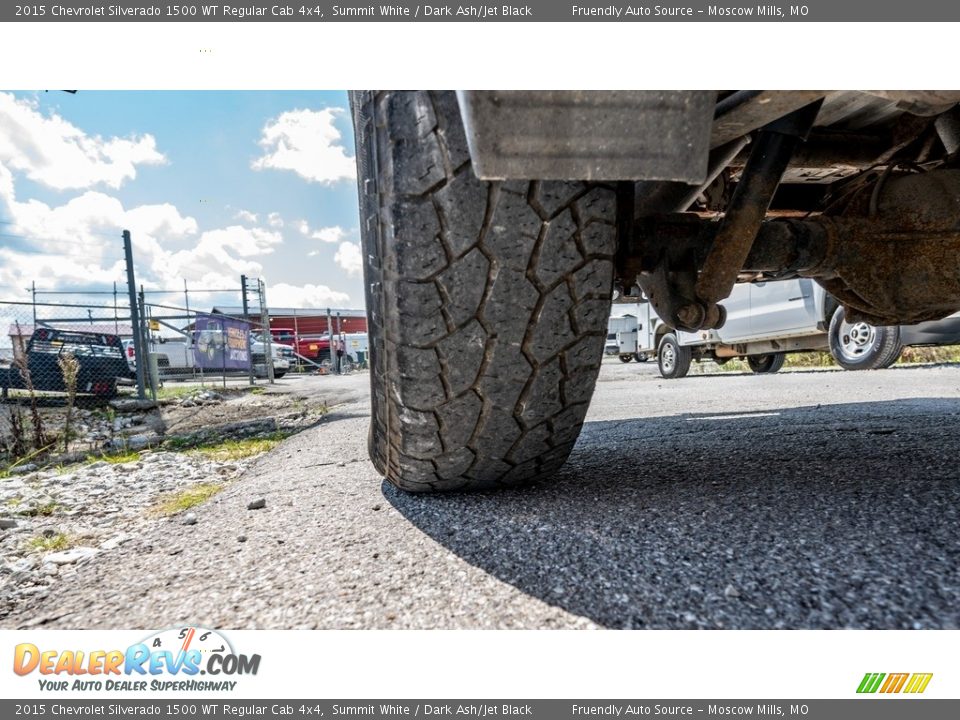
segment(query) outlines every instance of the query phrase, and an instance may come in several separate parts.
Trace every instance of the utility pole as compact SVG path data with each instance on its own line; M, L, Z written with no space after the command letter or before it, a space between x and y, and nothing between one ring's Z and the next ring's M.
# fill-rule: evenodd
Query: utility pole
M122 234L123 240L130 308L130 318L132 327L136 361L136 375L138 398L142 400L146 398L144 376L145 364L147 360L144 347L139 313L133 262L131 235L128 230L124 230Z

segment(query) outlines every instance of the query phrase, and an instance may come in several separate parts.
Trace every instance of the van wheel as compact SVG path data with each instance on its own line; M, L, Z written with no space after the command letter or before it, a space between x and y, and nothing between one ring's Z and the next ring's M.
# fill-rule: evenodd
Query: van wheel
M659 344L657 357L659 369L662 376L667 379L678 379L686 376L689 370L692 359L692 352L690 348L680 345L675 334L666 333Z
M874 326L864 322L850 323L846 321L844 308L839 307L834 313L830 323L828 338L830 352L836 362L846 370L882 369L891 366L899 357L903 350L898 326Z
M401 489L415 492L500 487L551 477L567 458L579 434L601 365L612 297L613 259L617 244L617 193L614 185L581 182L535 181L482 182L474 174L454 92L361 91L351 93L357 152L361 226L370 346L371 422L368 447L376 469Z
M783 367L786 357L786 353L769 353L760 355L748 356L747 363L751 371L757 374L772 374L777 372Z

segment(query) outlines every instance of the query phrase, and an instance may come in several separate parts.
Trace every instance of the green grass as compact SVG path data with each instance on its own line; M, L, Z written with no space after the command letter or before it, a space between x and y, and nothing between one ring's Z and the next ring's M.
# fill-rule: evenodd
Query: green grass
M207 388L193 385L184 386L182 385L175 386L166 386L158 390L157 395L157 400L176 399L185 397L202 392Z
M202 483L161 497L154 507L154 512L164 516L171 516L193 508L203 503L222 491L225 486L221 483Z
M101 460L103 460L112 465L124 464L138 461L140 458L140 453L135 451L126 451L113 454L106 454L99 457L91 456L90 462Z
M904 349L897 365L928 363L932 364L947 363L960 363L960 346L945 346L943 347L908 347ZM828 352L802 352L788 354L784 366L786 368L840 368ZM723 372L750 372L748 365L745 361L735 359L715 368Z
M278 432L264 438L251 438L239 440L227 440L216 444L206 445L194 448L191 452L202 455L212 460L221 462L239 460L262 454L272 449L286 437L285 433Z
M60 506L58 503L52 501L38 506L21 511L19 514L26 517L48 517L56 513Z
M34 537L27 541L27 547L32 550L44 552L49 552L66 550L72 546L73 542L70 537L63 533L58 533L50 537L38 536Z

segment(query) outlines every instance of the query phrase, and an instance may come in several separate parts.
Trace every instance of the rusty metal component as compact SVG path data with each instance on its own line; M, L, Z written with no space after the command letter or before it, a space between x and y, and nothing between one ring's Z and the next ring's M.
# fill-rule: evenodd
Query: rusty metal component
M696 299L704 306L703 323L699 327L684 323L693 329L719 327L710 323L720 320L720 313L715 309L719 301L729 296L746 259L796 145L806 137L815 121L821 102L817 101L769 125L759 134L702 269L695 286Z
M849 318L877 325L909 324L938 319L960 310L960 171L951 169L912 174L902 173L888 175L882 185L866 186L845 207L842 215L824 215L803 219L770 220L763 223L748 255L739 270L747 276L772 278L801 276L814 278L844 306ZM649 297L663 319L682 330L691 327L684 320L700 320L699 315L685 307L690 303L690 268L700 269L719 229L719 223L680 214L647 218L637 222L638 245L644 249L630 262L645 290L651 277L657 277L656 294ZM672 295L664 290L668 279L683 290ZM670 265L676 269L670 274L663 269Z
M874 187L863 191L845 208L843 217L823 217L819 219L826 233L826 249L822 263L804 273L815 278L846 307L848 318L878 325L909 324L942 318L960 309L960 170L939 170L926 173L883 176Z

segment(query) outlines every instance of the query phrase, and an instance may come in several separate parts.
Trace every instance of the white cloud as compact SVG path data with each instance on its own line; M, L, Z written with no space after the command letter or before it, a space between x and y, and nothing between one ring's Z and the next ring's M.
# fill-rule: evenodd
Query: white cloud
M121 229L131 230L138 283L149 289L182 289L185 279L191 289L205 288L215 291L191 294L191 308L215 303L238 304L240 275L265 277L264 259L277 251L283 241L283 219L278 212L260 216L248 210L238 210L235 221L224 227L202 228L196 220L169 203L129 205L100 188L83 186L62 201L53 202L18 196L18 183L25 178L66 189L85 183L118 186L136 174L136 144L146 139L90 138L61 119L42 117L30 104L14 102L12 112L10 97L0 94L0 217L10 221L0 227L5 236L0 242L0 299L24 301L29 295L23 290L36 280L38 289L74 290L111 287L115 281L123 289L125 277ZM325 285L280 283L267 289L271 304L325 307L350 305L350 295ZM322 242L334 244L345 232L340 228L321 228L314 231L307 224L305 229ZM14 125L2 113L19 113L33 123ZM7 131L13 126L19 134L14 140ZM179 306L183 296L166 301ZM68 157L70 168L62 164L61 157ZM55 129L60 135L46 138Z
M325 285L317 285L309 284L302 286L293 286L286 283L269 284L266 293L270 307L285 307L318 308L338 306L342 307L349 304L350 298L348 294L333 290Z
M323 227L312 231L306 220L300 220L297 226L301 234L316 240L326 243L334 244L342 241L347 234L346 230L339 226L335 226Z
M118 199L96 191L88 191L59 206L51 206L36 200L18 201L14 193L12 174L0 163L0 208L14 223L3 226L4 232L16 237L5 242L0 252L0 290L11 299L21 296L13 289L28 286L34 280L42 289L88 287L124 280L121 227L131 231L138 282L150 289L182 288L184 278L193 287L221 288L236 292L240 274L262 275L261 258L273 252L282 239L280 232L264 228L236 225L200 232L196 219L181 214L172 204L142 205L126 209Z
M334 126L334 120L346 112L341 108L329 108L322 110L296 110L285 112L265 125L259 142L265 154L253 161L252 168L256 170L270 169L291 170L308 181L329 185L356 177L355 159L347 154L342 144L342 133Z
M346 271L348 275L358 275L362 274L363 262L360 246L358 244L349 242L342 242L333 259L339 267Z
M325 243L336 243L341 241L346 234L346 230L339 226L324 227L310 234L311 239L319 240Z
M127 180L136 177L137 165L153 165L165 163L165 156L157 150L155 139L148 134L126 138L113 137L108 139L87 134L55 113L43 114L34 102L19 100L9 93L0 93L0 162L15 171L23 172L29 179L58 190L89 188L101 183L116 189Z

